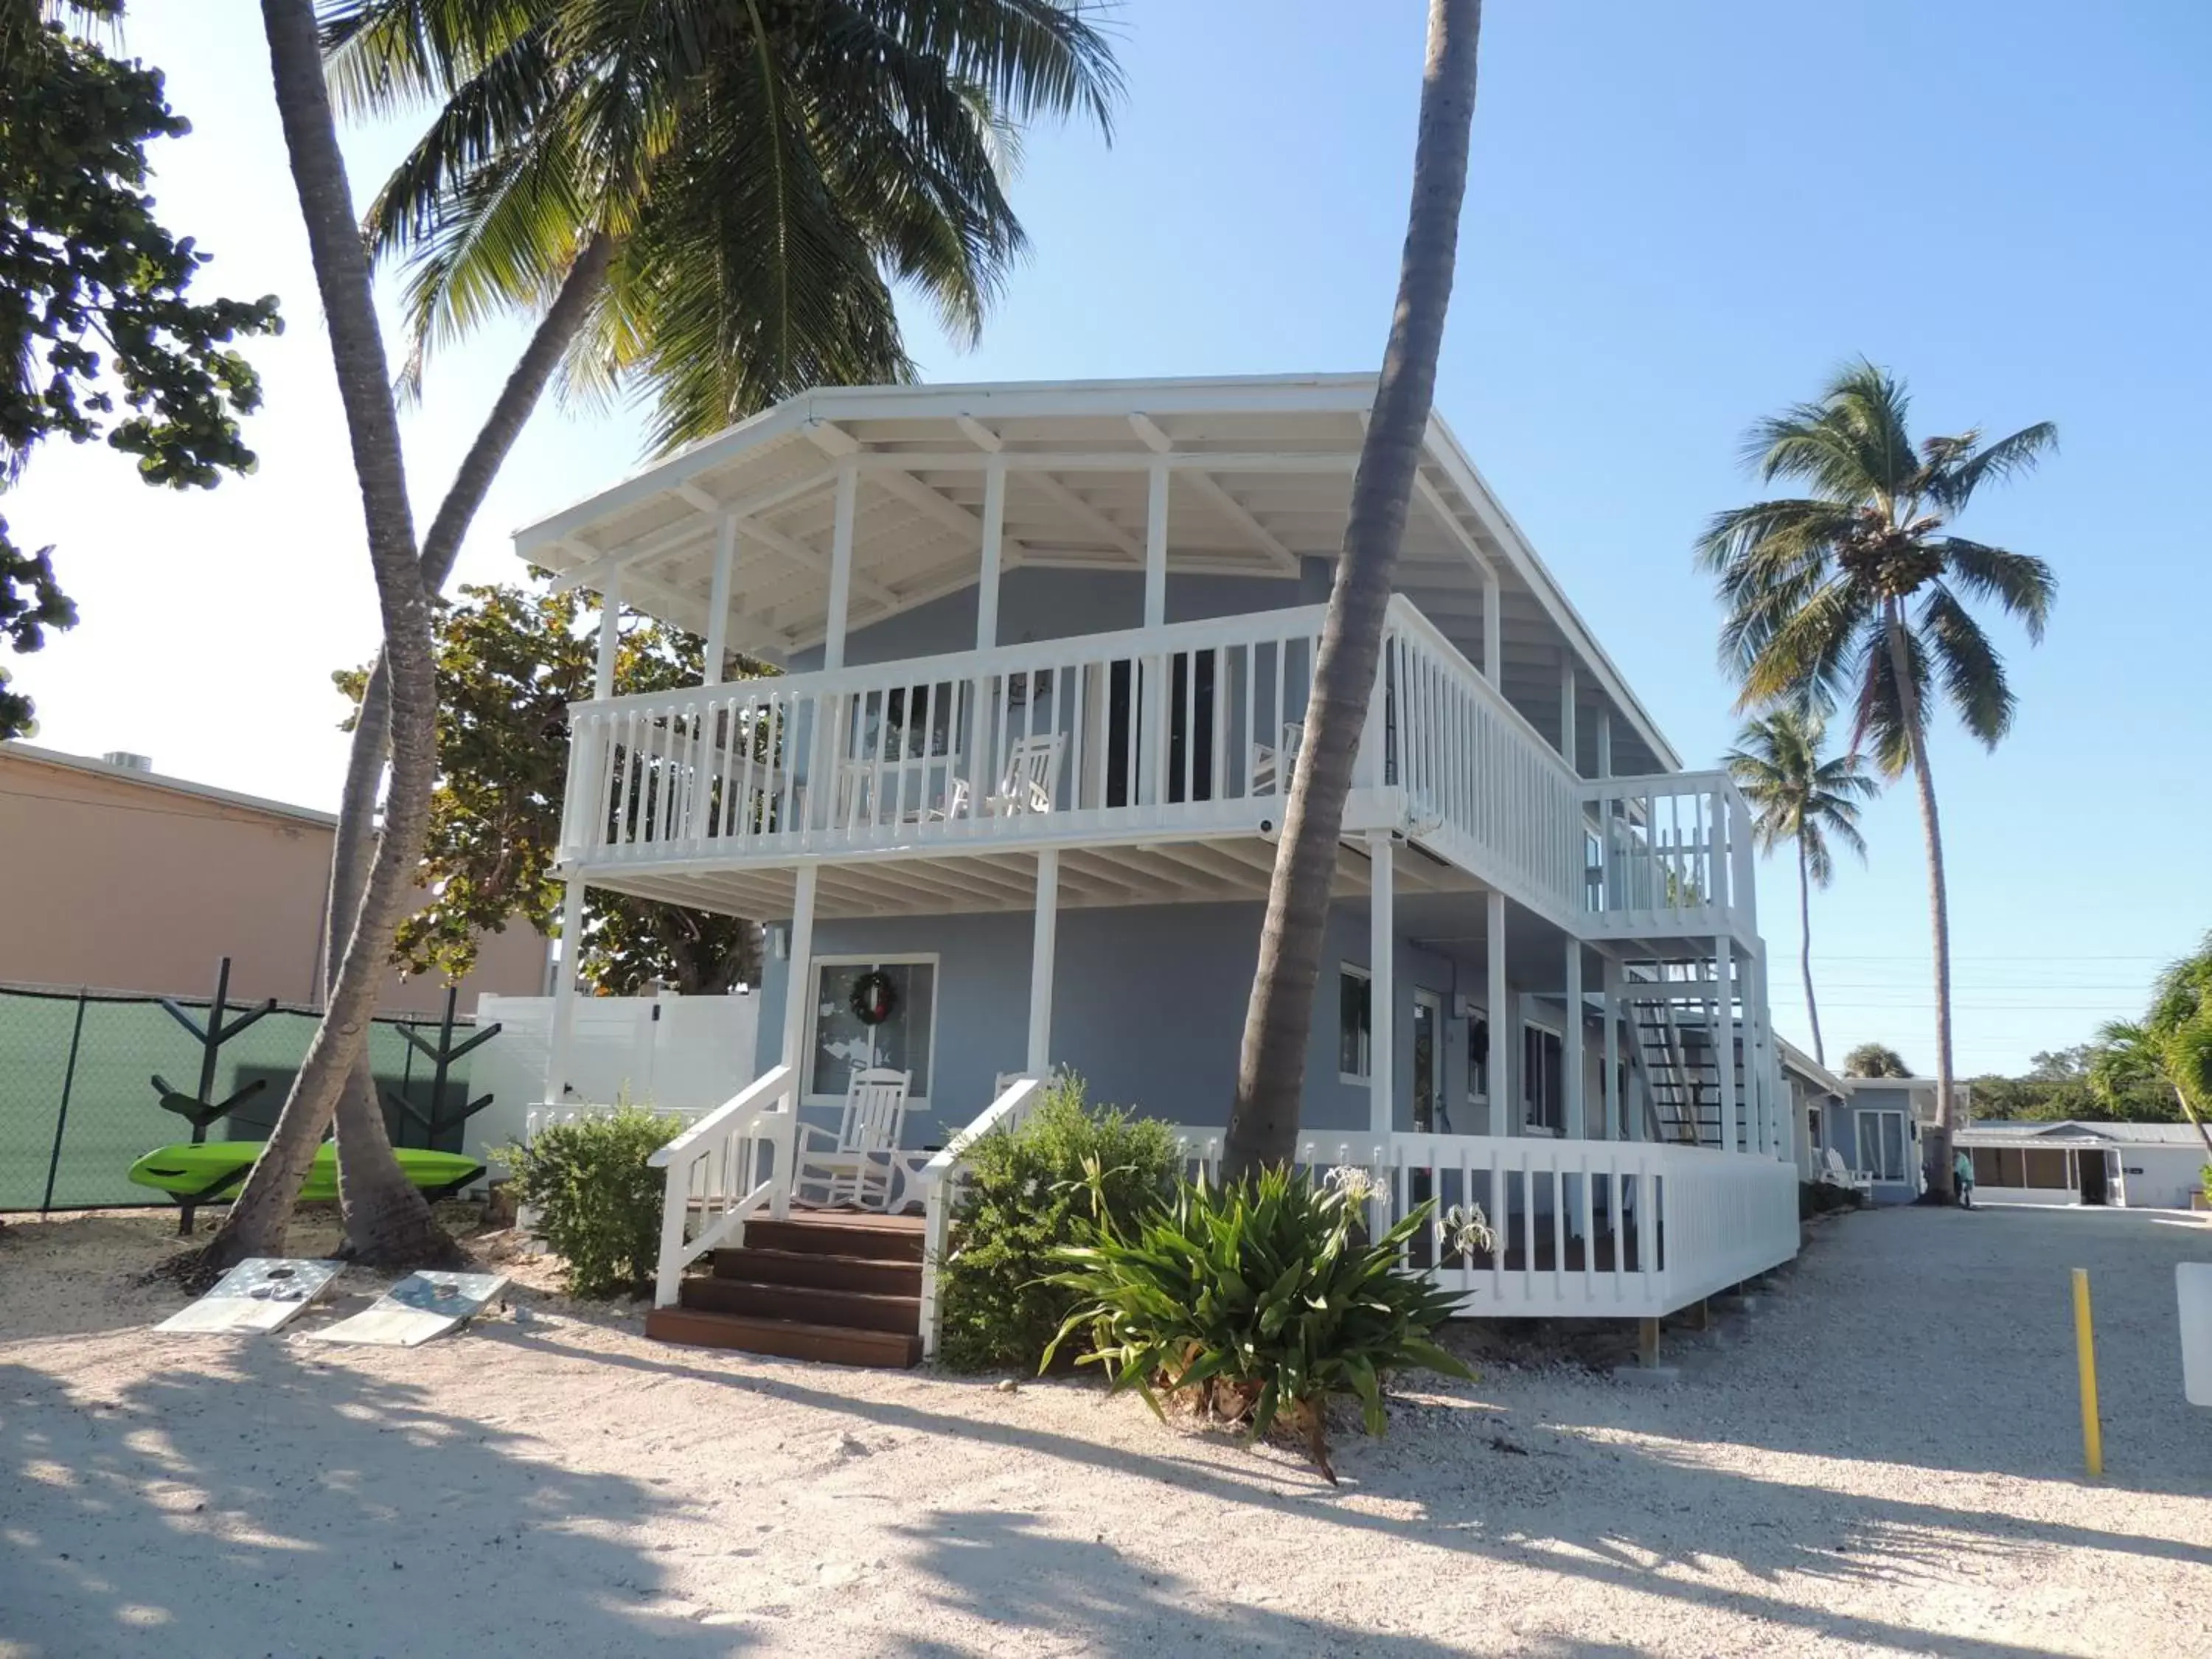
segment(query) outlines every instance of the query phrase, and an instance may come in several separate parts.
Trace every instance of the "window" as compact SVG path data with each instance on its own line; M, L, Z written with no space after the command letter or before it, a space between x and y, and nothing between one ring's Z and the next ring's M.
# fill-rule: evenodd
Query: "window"
M1368 971L1346 964L1340 968L1340 1079L1346 1082L1364 1082L1371 1076L1371 981Z
M1489 1094L1490 1030L1486 1013L1480 1009L1471 1009L1467 1020L1467 1097L1471 1103L1486 1103Z
M807 1097L817 1101L842 1100L854 1069L884 1066L913 1073L910 1099L926 1105L929 1094L933 1040L935 957L816 959L816 996L812 1013ZM889 981L891 1007L886 1018L871 1027L853 1010L855 989L864 976L879 970Z
M1522 1091L1525 1123L1529 1127L1545 1129L1555 1133L1564 1132L1563 1036L1559 1033L1532 1024L1523 1025Z
M1858 1170L1880 1182L1901 1182L1911 1179L1907 1166L1905 1113L1892 1109L1862 1109L1856 1113Z

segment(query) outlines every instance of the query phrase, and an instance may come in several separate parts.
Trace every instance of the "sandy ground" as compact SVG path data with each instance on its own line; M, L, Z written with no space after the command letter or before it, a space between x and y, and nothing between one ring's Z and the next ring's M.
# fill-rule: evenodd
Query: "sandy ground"
M1990 1210L1866 1213L1831 1224L1769 1296L1669 1345L1678 1386L1629 1385L1558 1364L1491 1364L1479 1385L1411 1390L1380 1442L1342 1435L1337 1491L1288 1454L1151 1417L1088 1387L849 1371L647 1344L632 1314L588 1310L526 1290L511 1313L415 1352L331 1349L296 1339L159 1339L145 1328L179 1299L121 1278L165 1249L152 1219L15 1223L0 1232L0 1654L70 1659L103 1656L873 1655L1674 1655L1862 1653L2180 1655L2212 1652L2212 1416L2181 1403L2172 1264L2212 1258L2212 1228L2171 1215ZM2099 1486L2081 1481L2066 1281L2070 1265L2095 1276L2110 1473ZM349 1279L342 1313L374 1286Z

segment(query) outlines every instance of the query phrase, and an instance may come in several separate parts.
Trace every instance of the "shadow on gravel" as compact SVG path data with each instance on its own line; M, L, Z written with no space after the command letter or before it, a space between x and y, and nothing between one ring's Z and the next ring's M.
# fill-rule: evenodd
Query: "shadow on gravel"
M2057 1548L2132 1553L2212 1570L2212 1541L2201 1546L1949 1507L1755 1480L1627 1446L1595 1443L1474 1401L1393 1403L1394 1425L1419 1414L1459 1443L1414 1460L1396 1431L1376 1442L1346 1432L1338 1441L1341 1493L1274 1462L1230 1468L1206 1456L1133 1453L1060 1433L838 1392L836 1371L738 1372L592 1352L592 1362L694 1380L870 1425L1056 1457L1072 1468L1151 1480L1227 1503L1282 1510L1379 1537L1520 1565L1904 1654L1928 1651L1929 1633L1906 1625L1801 1605L1779 1579L1808 1574L1884 1588L1976 1555L1990 1558ZM1091 1547L1020 1531L996 1551L970 1546L1010 1518L975 1513L957 1538L925 1539L946 1593L988 1618L1068 1626L1059 1608L1081 1606L1103 1575L1121 1596L1157 1599L1199 1626L1213 1615L1175 1595L1176 1581L1146 1577L1104 1544ZM1240 1640L1313 1653L1312 1627L1289 1613L1250 1615L1240 1607L1233 1620ZM1773 1586L1771 1595L1660 1572L1725 1559ZM1968 1659L2045 1659L2043 1648L1946 1634L1942 1650ZM1158 1651L1133 1627L1121 1647L1110 1620L1089 1633L1109 1653ZM1355 1494L1419 1511L1413 1520L1352 1508L1339 1500ZM1364 1651L1413 1656L1431 1651L1414 1638L1395 1649L1364 1632ZM484 1339L560 1347L557 1339L517 1337L495 1326ZM917 1637L906 1651L935 1656L950 1650ZM1084 1391L1081 1382L1033 1384Z
M524 1437L433 1409L424 1389L304 1359L279 1342L244 1340L212 1371L173 1370L106 1399L83 1401L36 1370L0 1364L0 1649L57 1659L191 1654L505 1654L553 1649L577 1654L729 1655L737 1634L652 1612L665 1560L621 1540L684 1500L640 1480L566 1472L523 1455ZM396 1646L355 1629L356 1613L402 1609L406 1638ZM531 1595L520 1606L508 1572L528 1558ZM313 1459L287 1462L266 1446L313 1447Z

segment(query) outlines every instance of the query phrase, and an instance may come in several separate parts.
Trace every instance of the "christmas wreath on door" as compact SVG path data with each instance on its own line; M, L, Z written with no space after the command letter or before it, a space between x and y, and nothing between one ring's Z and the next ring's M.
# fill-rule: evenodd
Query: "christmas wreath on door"
M851 1012L865 1025L872 1028L880 1025L896 1012L899 1000L896 986L887 971L876 968L859 976L854 981L848 1001Z

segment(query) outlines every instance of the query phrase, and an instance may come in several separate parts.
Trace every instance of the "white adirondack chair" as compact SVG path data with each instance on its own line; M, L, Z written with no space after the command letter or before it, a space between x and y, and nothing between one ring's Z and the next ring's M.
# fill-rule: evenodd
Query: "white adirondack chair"
M882 1066L854 1070L836 1134L816 1125L799 1126L793 1168L793 1190L805 1200L829 1206L849 1204L866 1208L887 1209L891 1199L912 1073Z
M986 810L995 816L1052 811L1066 740L1064 735L1058 732L1021 738L1011 745L1007 763L995 792L986 801Z

